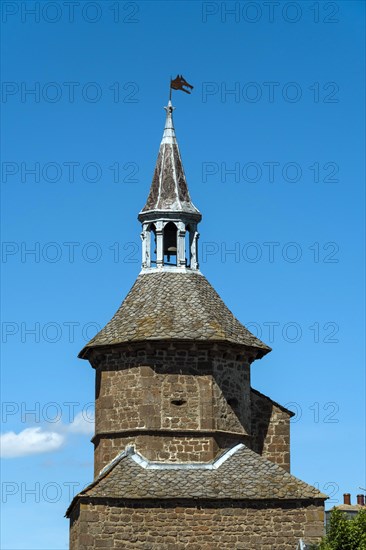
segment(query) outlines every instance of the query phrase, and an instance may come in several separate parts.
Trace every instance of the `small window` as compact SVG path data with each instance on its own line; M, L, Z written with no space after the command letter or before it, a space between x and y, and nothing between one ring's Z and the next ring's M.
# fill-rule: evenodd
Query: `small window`
M171 399L171 404L175 406L181 406L186 404L187 402L186 400L182 399L173 399L172 401Z

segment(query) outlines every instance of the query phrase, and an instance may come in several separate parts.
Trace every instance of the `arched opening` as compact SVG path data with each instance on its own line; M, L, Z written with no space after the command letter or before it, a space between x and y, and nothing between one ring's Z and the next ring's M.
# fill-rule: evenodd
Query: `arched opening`
M172 222L168 222L165 226L163 232L163 251L164 265L177 265L177 229L176 225Z
M156 228L155 224L152 223L149 227L148 229L150 234L150 263L154 265L156 265L157 248L156 237Z
M188 225L186 225L185 242L185 259L186 267L191 267L191 252L192 238L191 227Z

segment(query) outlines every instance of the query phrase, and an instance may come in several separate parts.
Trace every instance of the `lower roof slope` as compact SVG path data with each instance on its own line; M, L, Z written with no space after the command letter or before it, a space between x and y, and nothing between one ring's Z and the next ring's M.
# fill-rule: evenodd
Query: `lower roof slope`
M238 321L224 303L218 294L202 274L195 272L178 272L157 271L140 274L127 296L113 317L107 324L80 352L79 357L85 357L88 350L94 347L149 340L224 341L257 349L258 358L272 350L257 338Z
M328 497L313 487L286 472L283 468L259 455L241 443L210 463L192 464L156 463L147 461L131 447L122 452L101 472L96 480L75 497L69 508L68 514L78 498L147 499L167 500L171 499L234 500L272 500L319 499L324 500Z

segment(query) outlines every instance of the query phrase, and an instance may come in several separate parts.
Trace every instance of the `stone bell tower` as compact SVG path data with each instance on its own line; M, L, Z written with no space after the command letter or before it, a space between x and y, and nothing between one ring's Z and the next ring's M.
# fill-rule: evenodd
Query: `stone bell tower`
M173 106L169 100L163 137L147 202L138 217L142 225L142 269L129 293L111 320L81 351L79 357L89 360L96 373L94 456L95 480L74 498L67 513L70 518L70 550L85 550L101 548L176 549L294 549L301 536L316 541L322 532L324 494L290 475L289 420L292 413L250 386L250 364L269 352L270 348L249 332L234 316L199 270L197 247L200 213L191 201L173 125Z
M137 217L142 224L142 264L143 272L152 267L168 269L170 267L178 268L183 271L187 268L198 271L197 244L198 237L197 226L202 217L200 213L191 201L188 190L174 128L172 115L174 108L170 100L166 108L166 122L157 162L149 195L145 206ZM152 241L154 241L152 253Z

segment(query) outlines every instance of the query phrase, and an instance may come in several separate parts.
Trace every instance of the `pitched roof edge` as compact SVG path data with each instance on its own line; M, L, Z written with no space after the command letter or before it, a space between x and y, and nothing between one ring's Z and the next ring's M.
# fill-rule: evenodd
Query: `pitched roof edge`
M270 401L277 407L284 412L288 413L291 418L297 414L292 411L291 411L282 405L272 399L266 395L255 389L251 387L252 388L250 388L252 392L260 396L265 398Z
M196 340L172 338L168 339L159 339L145 338L147 339L135 340L130 340L128 341L110 344L104 344L88 345L84 346L77 356L80 359L88 359L88 353L92 350L99 349L99 350L115 348L150 343L180 343L185 344L189 343L208 344L224 344L233 346L241 349L256 350L257 354L255 360L262 358L273 350L268 345L267 348L254 346L250 346L243 344L238 344L237 342L233 342L228 339L218 340Z
M70 504L65 513L65 517L70 517L70 514L74 505L80 497L85 496L86 491L87 491L95 486L105 477L111 472L122 459L131 454L135 451L133 446L128 445L124 450L119 453L101 470L96 478L89 484L84 487L84 489L74 496Z
M88 497L87 492L94 487L103 479L114 470L115 467L120 463L122 459L128 457L141 467L145 469L167 470L178 469L187 469L215 470L217 469L240 450L247 447L243 444L239 444L226 451L218 457L207 463L159 463L150 461L141 455L133 446L129 445L101 470L97 478L74 497L65 513L65 517L70 517L71 512L78 500L82 498L102 498L100 497ZM287 498L274 498L274 500L283 501L306 500L327 500L329 497L317 489L318 495L311 497ZM298 478L292 474L285 472L285 474L300 483L307 486L314 488L314 487ZM230 500L258 500L262 501L271 500L267 498L239 499L237 497ZM270 462L272 467L274 466L281 467L261 456L257 455L259 460ZM178 497L182 500L190 500L186 497ZM170 497L168 498L159 500L175 500ZM140 498L134 499L129 498L125 500L141 500ZM205 500L199 497L196 500ZM107 498L116 498L114 497L104 497ZM208 497L206 500L212 500Z
M119 504L122 502L126 504L131 503L135 506L137 502L142 506L154 504L158 506L162 503L171 503L171 507L176 507L178 501L180 506L186 505L188 508L192 502L200 507L210 504L217 508L218 502L227 504L232 507L234 503L244 503L247 507L254 506L260 503L268 508L268 504L276 505L278 507L284 506L290 503L307 503L311 505L319 503L324 505L324 501L330 497L324 496L280 498L276 497L269 498L267 497L263 498L259 497L251 498L226 497L218 499L211 497L198 497L194 496L184 497L149 497L145 498L135 497L133 498L120 496L116 497L110 496L100 496L76 495L74 506L78 500L81 503L114 503ZM64 517L70 518L71 511L71 504L67 513Z

